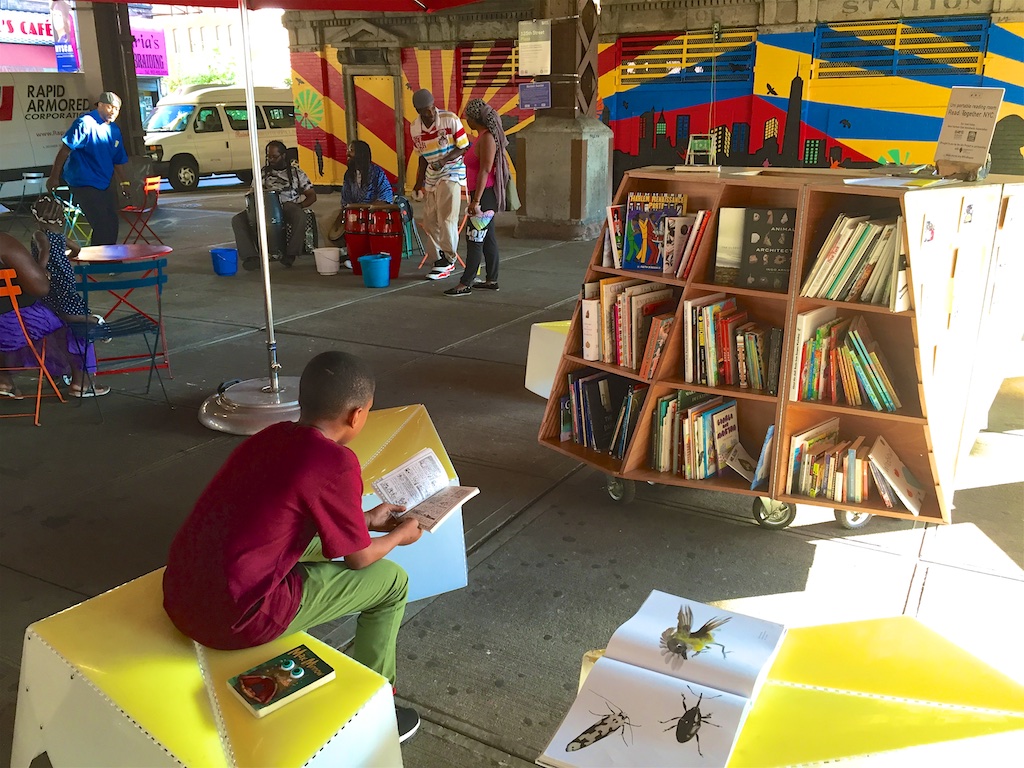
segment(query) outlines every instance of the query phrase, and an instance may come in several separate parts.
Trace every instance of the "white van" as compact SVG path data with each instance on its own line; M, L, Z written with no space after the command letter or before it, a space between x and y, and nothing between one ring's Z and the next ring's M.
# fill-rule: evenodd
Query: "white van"
M244 89L240 87L202 85L183 88L161 99L146 122L144 143L148 154L154 162L153 171L167 178L176 191L187 191L195 189L201 176L217 173L234 173L245 183L252 182L252 163L248 132L248 119ZM297 144L292 91L287 88L256 87L254 93L257 109L257 124L261 146L276 138L290 148Z

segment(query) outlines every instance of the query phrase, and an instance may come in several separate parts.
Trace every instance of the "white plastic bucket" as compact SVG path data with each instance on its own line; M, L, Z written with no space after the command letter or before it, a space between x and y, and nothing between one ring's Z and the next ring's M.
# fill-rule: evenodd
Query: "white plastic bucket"
M317 270L320 275L333 275L339 273L340 257L340 248L336 247L323 247L314 249L314 256Z

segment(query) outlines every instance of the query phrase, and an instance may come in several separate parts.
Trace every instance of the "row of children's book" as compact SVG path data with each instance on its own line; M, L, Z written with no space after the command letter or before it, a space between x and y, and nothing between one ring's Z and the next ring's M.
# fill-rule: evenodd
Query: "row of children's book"
M683 262L691 263L698 244L696 221L698 216L686 214L687 195L683 194L643 192L630 192L625 205L615 205L607 207L607 224L605 242L604 265L629 270L651 272L685 279L688 273ZM704 218L711 218L706 210Z
M674 320L677 300L672 288L656 283L624 277L611 277L583 285L583 298L581 302L583 358L589 361L600 361L636 371L648 381L653 378L661 361Z
M723 477L735 472L751 483L751 490L765 485L770 467L773 426L770 427L756 464L739 441L739 415L736 400L701 392L677 390L659 398L652 410L652 428L650 446L650 467L656 471L670 473L692 480L700 480L712 477Z
M683 301L683 332L684 381L713 386L736 386L777 394L783 343L783 333L781 328L760 323L753 319L747 310L738 304L737 298L718 293Z
M790 437L790 457L786 489L787 493L831 500L843 503L866 503L871 499L870 484L874 485L883 504L888 508L905 509L917 516L928 493L926 489L880 434L868 448L867 438L863 435L847 439L840 436L839 417L834 417Z
M799 348L799 377L795 384L795 399L803 401L821 401L854 406L869 406L878 411L894 412L903 406L892 382L891 370L879 346L873 339L866 321L863 316L837 317L835 307L823 307L815 310L798 314L796 324Z
M569 394L562 397L560 404L561 422L560 441L570 441L595 451L606 452L618 459L622 458L636 425L649 386L616 375L585 368L568 373Z
M893 311L903 311L909 308L909 292L906 280L906 260L903 248L903 219L873 219L868 216L848 216L844 214L837 218L804 281L800 296L848 302L856 302L887 306Z

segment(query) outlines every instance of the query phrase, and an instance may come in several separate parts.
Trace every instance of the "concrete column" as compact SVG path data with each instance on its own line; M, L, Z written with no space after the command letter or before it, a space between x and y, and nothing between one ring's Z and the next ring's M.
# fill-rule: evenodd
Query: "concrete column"
M599 16L595 0L537 0L537 18L552 18L552 75L536 78L552 82L552 109L537 111L535 122L518 133L516 164L523 207L519 212L516 236L571 240L590 239L599 233L611 195L611 165L612 131L595 117L597 94L597 45Z

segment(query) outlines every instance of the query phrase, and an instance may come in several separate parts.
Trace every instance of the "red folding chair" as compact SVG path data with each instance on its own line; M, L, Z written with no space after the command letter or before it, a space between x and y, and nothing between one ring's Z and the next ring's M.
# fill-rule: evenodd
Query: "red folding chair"
M23 321L17 298L22 292L21 288L13 282L17 272L12 269L0 269L0 297L9 298L21 329L35 364L15 367L0 367L0 370L8 372L35 372L37 377L34 411L12 413L2 412L0 418L9 418L23 416L32 416L37 427L40 423L41 398L55 396L63 403L63 397L45 365L46 349L46 338L41 339L38 349L30 337ZM44 377L52 389L53 395L43 395L43 387ZM5 403L9 398L0 398Z
M153 231L148 222L157 208L161 181L161 176L147 176L144 181L143 187L144 197L141 206L130 205L120 210L121 217L132 227L121 243L138 243L140 239L148 244L157 243L163 244L162 239Z

